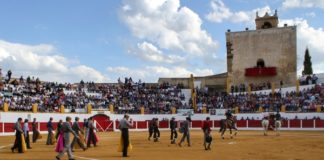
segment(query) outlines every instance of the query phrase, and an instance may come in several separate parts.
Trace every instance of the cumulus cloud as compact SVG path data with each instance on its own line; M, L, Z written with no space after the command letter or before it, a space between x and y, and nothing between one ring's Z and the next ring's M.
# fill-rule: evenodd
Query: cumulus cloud
M154 66L148 66L141 68L131 68L120 66L118 67L108 67L107 70L110 74L111 73L116 76L115 79L127 77L132 77L134 81L135 80L140 79L145 80L148 82L157 82L158 78L163 77L189 77L191 73L192 74L196 76L203 76L210 75L214 74L212 70L210 69L198 69L198 68L191 70L181 67L174 67Z
M210 6L212 10L206 15L206 19L212 22L219 23L223 22L224 21L229 21L233 23L251 22L254 21L254 20L256 16L256 12L258 12L260 16L263 16L266 12L271 13L270 7L268 6L266 6L261 8L257 8L250 11L236 11L238 12L231 11L231 9L226 6L222 0L213 0L210 2Z
M313 71L316 73L323 73L324 71L324 54L323 50L324 46L324 32L323 28L316 28L312 27L309 25L307 20L302 18L297 18L293 19L284 19L280 20L279 26L283 26L285 24L292 25L296 25L297 27L297 43L298 65L298 74L300 75L303 68L303 65L304 55L306 47L310 48L309 49L310 54L312 58L313 67Z
M149 61L159 63L173 64L178 63L182 63L185 61L185 57L183 57L176 55L169 55L164 53L151 43L145 41L141 43L138 43L136 48L135 49L131 49L129 52L139 58L144 60L145 61Z
M284 0L284 2L282 4L283 8L312 8L316 7L319 8L324 8L324 0Z
M158 48L187 53L196 56L203 56L210 55L216 51L218 47L217 42L213 40L206 30L201 29L202 21L198 15L190 9L184 6L181 6L179 0L129 0L124 0L121 12L121 17L123 21L131 31L135 37L140 39L157 45Z
M103 82L109 80L98 71L90 67L83 65L73 65L74 61L62 56L57 53L54 46L46 44L34 45L28 45L8 42L0 39L0 58L1 68L5 71L11 69L16 77L22 75L25 77L29 76L29 75L38 77L42 80L50 81L67 82L78 82L82 79L88 81Z

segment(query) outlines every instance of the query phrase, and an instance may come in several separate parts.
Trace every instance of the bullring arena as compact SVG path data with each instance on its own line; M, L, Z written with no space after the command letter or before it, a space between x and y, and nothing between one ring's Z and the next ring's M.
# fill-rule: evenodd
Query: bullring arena
M211 160L218 159L226 160L237 159L263 159L280 160L284 159L299 160L317 160L324 159L323 151L324 147L324 120L314 119L304 120L308 115L323 115L320 113L302 113L298 114L286 113L281 113L283 117L300 116L300 119L284 120L280 136L276 136L275 131L269 131L268 136L264 136L261 127L261 120L238 120L237 124L239 129L238 135L231 139L228 131L225 135L224 141L218 132L219 126L219 116L211 116L212 120L212 140L211 150L205 151L203 147L203 134L200 128L203 120L197 120L211 115L205 114L196 114L192 116L191 129L190 133L192 146L188 147L185 142L181 148L175 144L170 144L170 135L168 118L175 117L179 121L183 120L185 116L179 115L132 115L134 127L130 131L130 139L133 149L129 154L128 159L148 160L153 159L159 160L170 159L180 160L184 159L188 160L205 159ZM110 117L104 114L67 114L29 113L0 113L3 121L18 117L32 117L37 116L39 120L38 125L41 133L46 133L46 119L50 116L54 117L54 127L57 124L55 120L69 116L73 117L77 116L81 118L86 117L93 116L95 120L98 131L99 142L97 147L92 147L85 151L77 148L74 153L76 159L94 160L119 159L123 159L117 149L120 137L120 133L117 128L118 124L118 119L122 118L122 115L110 115ZM14 136L10 136L12 132L13 123L2 122L0 130L4 136L0 137L1 144L0 149L1 159L7 160L48 159L55 159L56 152L54 150L54 146L45 145L46 138L47 134L43 134L43 138L36 142L31 144L32 148L23 154L11 153L10 148L14 140ZM147 127L149 122L141 119L149 119L152 117L160 117L159 125L161 130L161 137L159 142L148 141L148 136ZM253 114L238 114L238 119L244 119L248 116L254 115L256 119L263 113L255 113Z
M161 39L163 43L176 41L176 50L159 46L155 47L158 43L150 42L152 38L141 37L143 44L137 43L138 49L127 48L127 54L134 52L136 57L144 57L145 62L151 60L152 64L158 64L162 66L145 66L145 73L135 67L134 73L129 74L134 70L123 67L122 62L129 63L131 67L133 58L112 59L105 56L90 55L101 59L105 62L118 61L117 67L106 67L108 72L115 74L117 82L104 83L109 78L92 68L82 65L78 66L78 60L69 61L63 56L57 56L55 47L40 45L35 48L17 44L10 45L0 39L0 45L4 44L4 49L0 47L0 62L5 64L4 69L8 71L3 77L0 65L0 160L76 160L116 160L120 159L139 160L324 160L324 74L313 74L311 58L306 48L303 75L297 78L297 25L279 24L278 11L266 12L262 15L257 12L255 17L256 29L245 28L245 31L231 31L229 28L225 34L226 55L219 56L214 53L218 43L210 43L211 39L205 30L200 30L202 21L190 9L172 5L180 5L180 1L174 0L149 4L159 5L160 9L182 14L178 16L171 16L170 20L177 25L164 29L181 28L183 23L186 29L191 27L183 15L190 12L190 17L194 17L193 29L188 30L176 29L167 34L157 31L162 28L146 17L141 18L144 14L134 14L135 19L119 16L134 22L144 23L139 27L157 35L169 35ZM160 77L157 83L146 83L136 77L123 77L141 74L148 77L161 74L169 76L180 73L185 77ZM122 10L133 15L133 8L143 11L142 5L154 1L144 1L140 3L128 1L132 4L122 6ZM220 67L218 57L226 57L227 72L216 74L209 67ZM185 67L190 65L190 69L200 72L210 71L214 75L195 76ZM32 72L25 68L25 54L32 59ZM215 66L209 65L209 58L205 55L212 55ZM211 1L212 6L218 4L225 7L222 1ZM202 65L208 59L208 69L199 69ZM100 81L93 80L90 72L100 77ZM66 83L65 78L72 76L74 83ZM40 74L45 74L47 81L36 78ZM178 37L187 43L183 45L172 37ZM120 36L111 38L120 42L125 42ZM188 50L195 63L187 60ZM176 139L171 139L171 132L179 134ZM227 129L239 130L234 136ZM139 19L143 19L155 25L147 25ZM87 58L85 60L95 63L100 61ZM184 139L186 135L190 143L179 141ZM65 62L61 65L56 65L56 60ZM45 61L43 67L35 61ZM44 54L34 54L29 52L40 52L44 50ZM19 57L24 57L22 65L20 65ZM172 55L180 50L181 56ZM64 43L54 39L47 42L57 42ZM164 51L170 51L170 55L164 55ZM75 78L83 79L77 84ZM153 138L149 137L149 132L154 133ZM192 32L199 28L199 34ZM79 148L73 148L77 141ZM204 48L211 49L210 54ZM173 67L163 69L165 65ZM156 19L161 19L152 12ZM15 64L7 66L11 61ZM199 38L200 32L204 38ZM37 49L45 46L47 49ZM51 56L57 57L51 61ZM60 68L52 70L53 66ZM127 147L132 148L127 153ZM112 44L114 48L120 46ZM51 55L53 49L56 54ZM201 55L201 59L194 55ZM80 76L73 72L80 72ZM159 62L166 61L164 65ZM169 13L163 16L169 17ZM166 22L161 24L168 26ZM125 78L124 82L119 78ZM228 8L223 10L229 12ZM104 39L105 43L110 42ZM186 50L181 48L191 48Z

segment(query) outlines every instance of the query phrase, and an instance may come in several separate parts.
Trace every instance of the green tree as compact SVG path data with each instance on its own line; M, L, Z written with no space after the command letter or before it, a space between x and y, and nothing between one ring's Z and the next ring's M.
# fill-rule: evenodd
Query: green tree
M308 47L307 49L306 47L304 59L303 65L304 63L304 70L301 72L306 75L310 75L313 74L312 66L311 57L309 53Z

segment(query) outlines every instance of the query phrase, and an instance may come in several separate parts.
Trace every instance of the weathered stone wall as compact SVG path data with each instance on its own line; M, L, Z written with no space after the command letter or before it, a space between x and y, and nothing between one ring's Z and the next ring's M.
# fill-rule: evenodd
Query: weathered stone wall
M252 83L257 84L267 82L274 82L278 86L281 80L283 81L285 86L290 86L295 85L296 79L296 68L297 64L296 45L296 26L287 27L266 29L254 30L238 32L227 32L226 34L227 48L228 46L227 57L228 68L227 69L230 82L232 85L247 84ZM277 76L257 77L245 77L245 69L255 67L258 59L263 59L266 67L277 67Z

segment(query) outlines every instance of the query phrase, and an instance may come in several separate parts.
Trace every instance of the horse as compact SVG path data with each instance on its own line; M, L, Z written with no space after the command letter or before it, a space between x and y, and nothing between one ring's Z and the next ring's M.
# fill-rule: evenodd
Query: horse
M275 131L277 136L280 136L280 132L281 124L282 126L281 120L276 120L275 123Z
M227 128L228 129L230 130L230 135L231 139L233 138L232 131L233 128L235 131L234 136L236 136L238 131L237 127L236 126L236 118L232 118L234 119L222 119L220 122L220 128L219 132L221 132L221 138L224 139L224 134Z
M266 119L261 120L263 121L261 122L264 133L264 136L267 136L267 133L269 125L269 120L265 118Z

